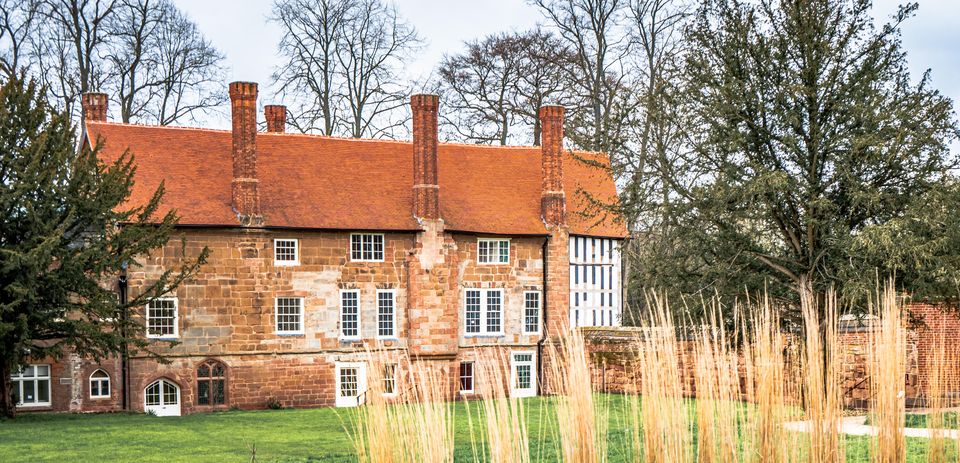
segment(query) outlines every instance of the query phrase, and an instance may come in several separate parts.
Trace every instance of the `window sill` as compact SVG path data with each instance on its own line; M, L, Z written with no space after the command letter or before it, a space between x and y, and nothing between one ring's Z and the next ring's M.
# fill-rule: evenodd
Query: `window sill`
M274 264L275 267L293 267L301 265L299 261L295 262L279 261L275 261Z
M36 404L24 404L15 406L16 409L32 409L36 410L37 409L52 408L52 403L38 403Z
M110 400L111 398L111 396L91 396L90 395L89 400L99 401L103 401Z
M343 337L341 337L337 339L341 342L350 343L354 343L361 342L363 338L357 337L351 337L347 338Z
M505 334L501 332L502 333L476 333L464 334L464 338L494 338L505 337Z
M176 341L180 338L179 337L178 335L174 336L149 336L148 334L147 338L152 340L163 341Z
M399 338L396 336L382 336L384 337L378 336L377 335L376 340L381 341L399 341Z
M306 335L302 332L277 332L276 334L277 336L288 337L296 337L302 336Z

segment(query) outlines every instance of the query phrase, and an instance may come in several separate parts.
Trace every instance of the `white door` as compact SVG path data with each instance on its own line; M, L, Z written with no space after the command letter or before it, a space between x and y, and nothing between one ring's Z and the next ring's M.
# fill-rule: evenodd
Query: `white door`
M536 395L537 391L537 377L536 373L534 352L531 351L511 352L511 397L531 397Z
M366 378L366 364L362 362L352 363L337 363L335 368L336 390L336 407L354 407L365 402L366 398L367 385Z
M167 380L160 379L152 383L145 388L144 395L144 408L145 412L152 413L157 416L181 416L180 394L180 390L177 385Z

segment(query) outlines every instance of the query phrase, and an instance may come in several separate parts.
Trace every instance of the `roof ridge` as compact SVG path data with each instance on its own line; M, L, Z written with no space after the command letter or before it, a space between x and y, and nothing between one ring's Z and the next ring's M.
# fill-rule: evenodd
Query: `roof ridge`
M412 144L412 139L388 139L358 138L335 135L329 135L289 132L258 132L257 136L299 137L357 142L399 144ZM131 127L148 129L171 130L183 130L218 133L232 133L230 129L218 129L202 127L175 125L162 125L120 122L116 121L86 121L86 124L121 127ZM444 146L474 148L493 151L506 149L511 150L524 150L539 149L539 145L497 145L443 141L439 141L438 146ZM566 149L579 154L600 155L608 156L606 152L580 149Z

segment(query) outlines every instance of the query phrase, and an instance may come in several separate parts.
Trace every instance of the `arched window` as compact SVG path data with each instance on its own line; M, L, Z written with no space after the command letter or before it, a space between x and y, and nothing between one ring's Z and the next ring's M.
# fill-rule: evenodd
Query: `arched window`
M111 394L110 376L105 371L98 369L91 374L90 379L90 398L109 398Z
M197 370L198 385L197 390L197 401L198 405L206 405L213 406L226 404L226 369L223 363L211 359L206 361L199 366Z

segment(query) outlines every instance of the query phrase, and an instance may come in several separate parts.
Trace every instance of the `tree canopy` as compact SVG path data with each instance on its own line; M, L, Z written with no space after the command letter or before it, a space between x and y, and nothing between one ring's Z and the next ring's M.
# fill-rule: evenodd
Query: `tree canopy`
M669 223L650 238L650 245L637 268L643 282L679 293L733 296L766 291L782 300L795 301L802 292L821 294L834 287L849 306L865 302L881 280L895 274L899 287L920 297L955 298L960 241L945 228L954 218L959 193L950 171L958 166L958 155L949 150L958 133L951 101L930 86L929 72L913 80L900 39L899 25L913 13L917 5L904 6L890 22L875 28L869 0L758 1L710 0L701 5L687 27L686 77L676 91L676 112L684 132L682 158L658 160L663 180L669 183L671 200L663 205Z
M161 185L148 204L127 208L135 169L132 155L126 154L108 165L97 158L98 147L77 149L75 133L67 113L55 110L34 82L27 83L21 78L10 78L0 88L0 218L0 329L0 375L1 385L0 415L13 416L14 408L10 378L28 358L60 357L68 352L100 359L129 347L151 354L150 346L143 337L143 323L125 315L131 307L141 307L154 298L164 295L193 274L206 259L207 249L194 256L185 256L182 267L168 269L162 276L125 300L119 298L116 279L130 266L137 265L138 258L168 243L178 219L174 212L157 213L163 193Z

